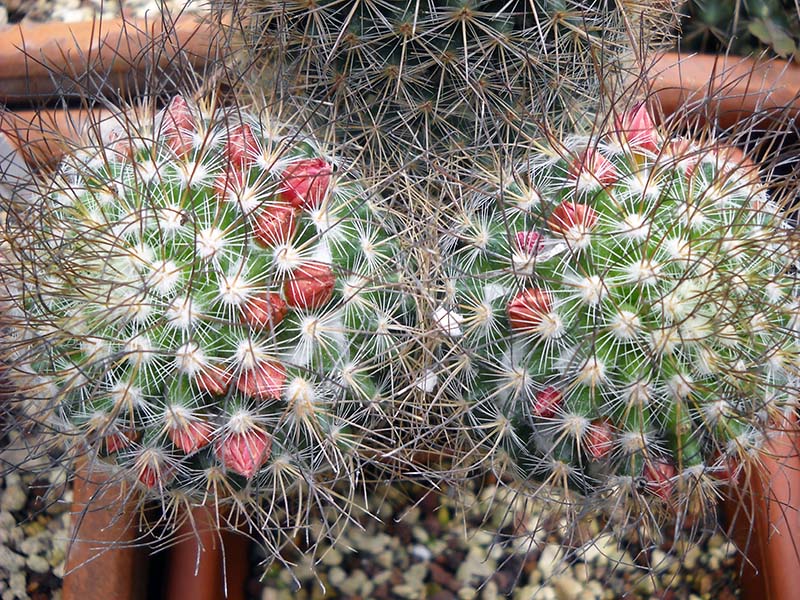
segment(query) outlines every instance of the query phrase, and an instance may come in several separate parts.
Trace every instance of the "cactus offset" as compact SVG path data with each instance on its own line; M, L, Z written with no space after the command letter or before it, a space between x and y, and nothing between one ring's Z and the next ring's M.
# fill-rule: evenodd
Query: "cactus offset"
M358 146L372 168L388 167L387 174L411 162L463 155L472 160L487 146L512 145L519 137L519 129L546 122L554 128L590 125L587 112L610 94L616 80L637 51L665 38L672 16L671 5L649 1L619 4L602 1L562 0L540 2L487 0L358 2L267 2L250 0L245 4L252 15L252 36L262 43L250 45L265 64L266 90L286 85L290 93L309 99L318 119L337 123L349 142Z
M399 285L397 261L402 260L393 217L376 207L360 183L341 170L314 140L249 112L193 106L177 95L165 110L147 120L125 122L103 145L89 146L65 159L53 181L38 191L32 214L9 226L6 245L10 261L3 277L13 309L15 338L7 344L8 357L28 408L70 456L89 456L138 486L144 498L186 497L193 503L223 504L246 501L264 505L265 533L278 525L271 510L292 492L324 496L338 480L357 485L362 437L379 426L382 384L390 379L393 360L401 350L407 307ZM306 526L289 514L283 514L284 526Z
M441 369L460 376L448 385L468 402L468 428L499 457L510 457L519 474L597 497L616 489L610 501L632 507L642 500L692 511L708 505L731 470L743 470L755 459L771 425L795 405L800 357L797 321L796 233L762 188L755 165L735 159L736 152L718 143L705 146L687 139L666 139L653 125L645 108L640 106L621 117L601 139L574 138L556 151L533 153L523 172L497 182L496 196L488 194L453 210L452 227L440 246L449 260L448 277L435 318L442 326Z

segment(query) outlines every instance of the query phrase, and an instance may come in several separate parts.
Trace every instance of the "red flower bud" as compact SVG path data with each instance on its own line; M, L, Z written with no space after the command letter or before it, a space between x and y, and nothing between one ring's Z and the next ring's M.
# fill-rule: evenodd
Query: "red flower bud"
M107 454L112 454L120 450L129 446L138 439L139 435L135 430L127 429L129 430L118 430L112 433L105 435L103 439Z
M283 190L280 198L298 208L309 209L316 208L322 202L329 188L332 174L332 167L322 158L301 159L289 165L283 173Z
M287 377L285 369L281 364L269 361L262 361L255 368L242 371L236 381L236 388L244 394L257 400L264 401L275 399L280 399Z
M618 181L619 175L613 163L606 158L597 150L589 148L578 155L569 166L568 172L570 176L577 180L583 179L593 186L596 183L604 187L612 185Z
M185 421L169 429L168 434L174 445L186 454L192 454L209 443L213 435L214 430L214 426L206 421L197 419Z
M248 298L241 307L242 312L241 317L242 321L254 328L273 328L277 326L287 314L288 308L286 304L277 292L265 292L264 293Z
M235 433L224 438L216 447L216 455L225 467L249 479L253 477L269 458L271 452L272 438L267 434L257 429L252 429L244 433Z
M631 110L626 112L620 117L615 117L616 134L622 143L626 143L634 150L644 150L657 154L659 151L660 137L647 108L644 103L640 103Z
M547 221L549 227L554 233L567 234L571 229L578 228L585 231L590 231L596 225L598 218L597 213L589 206L583 204L565 201L555 207Z
M255 218L253 233L257 243L266 248L270 248L280 244L289 242L294 236L297 226L297 209L289 204L280 202L273 204L265 205Z
M732 486L737 485L742 483L743 468L737 456L726 453L722 453L716 452L714 460L708 471L711 476Z
M294 269L284 285L284 292L287 303L293 308L309 310L319 308L328 302L332 296L335 284L335 277L329 264L311 261L303 264Z
M175 151L178 156L184 156L190 152L192 148L192 137L196 130L194 118L186 102L181 95L175 95L165 110L163 118L162 132L169 146Z
M225 147L225 153L235 170L243 170L249 168L260 154L259 146L250 126L247 124L241 124L230 131Z
M146 464L140 469L138 480L148 488L151 489L156 486L159 480L159 475L157 470L153 465Z
M532 231L516 232L516 243L521 252L530 255L535 255L543 248L543 241L542 237L539 233Z
M563 398L563 393L554 387L550 386L536 393L533 401L532 408L533 416L541 418L551 418L556 414L557 410L561 405Z
M664 501L668 501L672 493L674 485L673 479L677 474L677 470L673 464L663 459L657 459L647 462L643 470L643 475L647 483L647 489L654 494L658 496Z
M607 456L612 452L614 444L614 431L610 422L606 419L599 419L592 422L585 434L583 440L587 452L593 459L598 460Z
M214 396L222 396L227 392L230 382L231 377L225 370L212 366L208 366L194 375L194 379L197 386L201 391Z
M160 483L164 483L170 480L174 474L173 468L166 464L158 451L151 449L144 449L135 462L138 469L138 480L149 489L156 487Z
M550 294L547 291L535 288L531 288L523 291L516 295L509 303L507 307L507 311L510 323L512 328L521 331L526 331L535 329L542 321L545 316L550 313L552 306Z

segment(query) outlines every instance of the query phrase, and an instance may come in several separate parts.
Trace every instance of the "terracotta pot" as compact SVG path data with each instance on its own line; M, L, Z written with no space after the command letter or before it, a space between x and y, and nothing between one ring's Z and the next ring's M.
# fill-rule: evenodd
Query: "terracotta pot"
M83 465L74 480L72 513L74 522L62 591L62 600L92 600L97 599L144 600L160 589L167 600L244 600L249 566L248 551L249 539L239 533L218 530L212 511L204 507L193 509L190 516L177 533L177 541L167 553L165 581L149 581L148 576L148 556L151 551L138 529L140 509L130 488L110 479L107 475Z
M71 145L79 142L86 127L103 119L111 114L108 110L98 110L90 111L82 109L64 110L57 109L53 110L33 110L13 112L0 110L0 133L4 134L7 140L15 146L28 166L32 168L54 167Z
M243 535L229 531L220 531L213 510L204 506L193 509L189 519L183 524L178 533L179 541L170 549L168 561L168 575L166 600L244 600L246 582L249 568L248 547L249 540Z
M0 102L8 104L20 103L29 106L59 98L74 96L81 98L101 92L112 97L125 94L150 80L160 85L173 80L181 82L181 76L192 69L199 72L219 53L218 37L220 29L206 22L200 22L190 14L171 20L167 18L150 21L117 19L66 24L62 23L27 24L8 27L0 32Z
M146 556L144 548L136 542L139 536L137 528L138 517L130 488L109 479L107 475L84 464L78 471L74 480L72 513L73 526L67 560L62 595L62 600L90 600L102 598L121 600L137 600L145 598L146 588Z
M724 128L756 115L766 120L785 121L800 114L800 65L776 59L759 60L734 56L696 55L665 53L653 59L648 82L651 88L653 100L658 102L666 116L677 113L716 122Z
M730 496L723 504L723 513L729 525L731 537L747 555L741 566L742 598L762 598L766 600L788 600L800 597L800 433L795 419L790 419L769 440L761 455L761 472L752 472L744 493L736 489L730 490Z

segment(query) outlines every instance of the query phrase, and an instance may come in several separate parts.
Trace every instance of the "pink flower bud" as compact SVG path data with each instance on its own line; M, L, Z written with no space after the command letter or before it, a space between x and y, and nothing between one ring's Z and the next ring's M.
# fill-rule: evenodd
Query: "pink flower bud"
M196 129L193 115L186 102L181 95L175 95L165 110L163 118L162 132L169 146L175 151L178 156L184 156L190 152L192 148L192 139Z
M242 321L254 328L273 328L277 326L287 314L288 308L286 304L279 294L274 292L263 292L265 293L249 297L241 307L242 312L241 317Z
M257 429L251 429L244 433L235 433L225 437L216 447L216 455L225 467L249 479L253 477L269 458L271 452L272 438L264 432Z
M592 148L588 148L577 156L570 165L568 171L569 175L576 180L587 181L587 185L593 185L598 184L604 187L612 185L619 180L619 174L614 164L610 161L598 151Z
M322 158L301 159L289 165L283 173L283 190L280 198L298 208L305 209L313 209L319 206L328 191L331 182L332 170L331 166Z
M701 158L698 149L694 144L691 139L680 137L672 139L665 143L661 156L661 162L665 162L669 165L679 168L684 171L690 179L693 174L695 169Z
M205 446L211 441L214 430L214 426L205 420L198 419L185 421L169 429L168 434L174 445L188 455L193 453Z
M297 209L288 203L279 202L279 203L265 205L255 218L253 233L257 243L266 248L270 248L280 244L289 242L294 236L297 226Z
M329 264L313 261L309 261L294 269L284 285L284 293L287 303L292 307L297 309L306 310L319 308L328 302L332 296L335 284L335 277Z
M245 171L233 171L229 170L218 176L215 180L213 186L216 197L221 201L236 202L239 194L245 189L247 182Z
M520 251L531 256L535 256L543 247L544 243L542 237L539 233L532 231L516 232L516 243Z
M242 371L236 381L236 388L245 395L260 401L264 401L281 398L287 377L285 368L279 363L268 361L262 361L255 368Z
M628 145L634 150L644 150L655 154L659 153L660 137L647 108L644 103L640 103L620 117L615 118L616 133L621 142Z
M565 201L557 205L547 220L547 224L552 231L564 235L576 228L588 232L596 225L598 218L596 211L587 205L568 201Z
M531 288L523 291L516 295L509 303L507 307L507 312L511 326L514 330L525 331L533 330L541 324L544 317L550 313L552 307L552 303L550 295L547 291L535 288Z
M214 366L208 366L194 375L194 380L197 386L201 391L214 396L221 396L226 394L230 383L231 376L224 370Z
M673 480L677 474L677 470L673 464L663 459L655 459L647 462L643 470L643 475L647 483L647 489L665 501L669 500L673 490L674 484Z
M591 423L584 436L583 441L587 452L593 459L598 460L606 457L612 452L614 444L614 431L610 422L606 419L597 419Z
M253 164L261 152L257 141L249 124L241 124L230 131L225 148L225 153L229 160L232 164L233 170L246 170Z
M533 416L546 419L554 416L561 405L563 400L563 393L554 387L550 386L536 393L532 405L532 410Z

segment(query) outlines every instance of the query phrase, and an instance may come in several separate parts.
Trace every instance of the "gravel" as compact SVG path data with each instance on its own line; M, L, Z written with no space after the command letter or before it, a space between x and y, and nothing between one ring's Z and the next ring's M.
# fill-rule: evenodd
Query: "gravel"
M60 467L45 469L40 462L26 463L13 438L0 453L0 474L12 466L17 467L0 476L0 600L40 600L60 598L61 579L64 571L64 563L70 532L70 512L71 491L66 486L66 472Z
M476 598L484 600L506 597L524 600L612 600L617 598L671 600L731 600L740 597L737 579L737 555L734 545L719 533L705 535L691 542L684 538L673 544L642 548L632 539L621 539L604 530L599 520L583 523L589 541L569 551L565 544L564 518L540 505L522 502L493 485L458 501L447 494L423 496L421 490L400 487L381 491L386 500L380 511L381 521L370 517L358 518L359 525L337 532L335 548L323 544L315 559L301 552L283 557L298 566L291 570L274 563L266 569L255 555L248 590L250 600L310 600L341 598L462 600ZM457 508L463 501L471 508L462 512Z
M156 18L160 13L163 6L167 7L173 14L184 13L201 13L208 10L209 3L204 0L168 0L161 2L154 0L127 0L121 1L99 0L6 0L0 7L0 25L22 21L33 22L59 21L66 22L76 22L90 20L97 18L109 19L124 16L130 18Z

